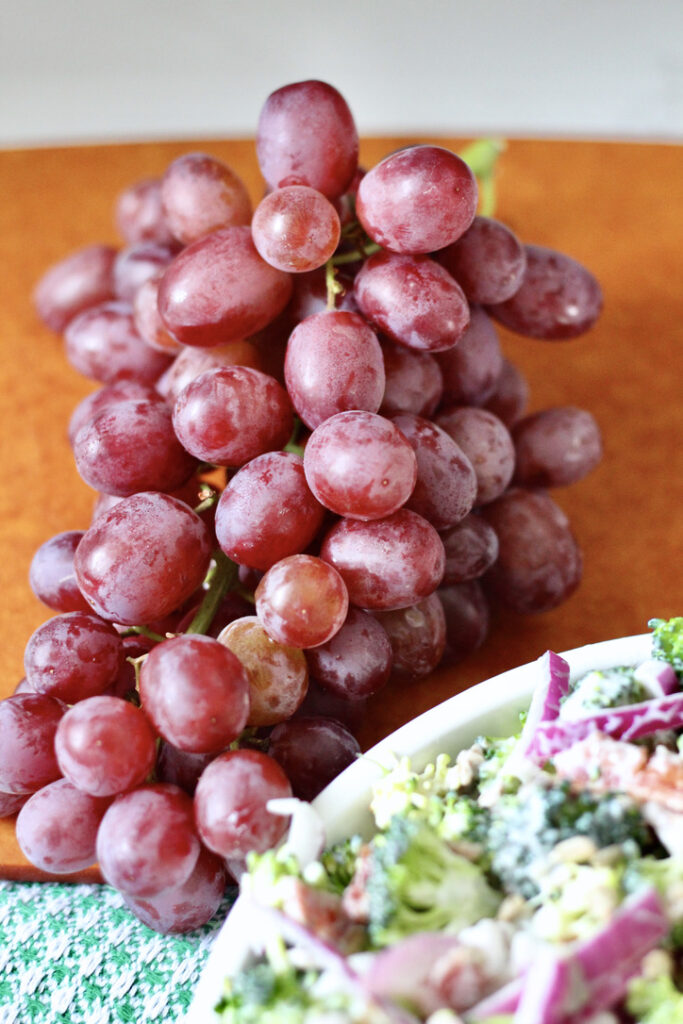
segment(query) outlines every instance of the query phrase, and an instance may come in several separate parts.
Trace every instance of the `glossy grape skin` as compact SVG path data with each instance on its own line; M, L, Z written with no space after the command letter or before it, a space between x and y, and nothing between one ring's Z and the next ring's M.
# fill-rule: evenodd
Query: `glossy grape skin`
M449 245L462 235L471 224L476 212L478 193L476 179L467 164L458 156L441 147L426 145L410 146L391 154L365 174L359 185L356 200L357 216L368 235L385 248L398 253L429 253Z
M68 709L59 722L55 739L55 750L61 772L77 788L93 796L112 796L139 784L147 777L153 767L156 755L155 734L145 715L139 708L128 702L112 696L95 696L81 701Z
M385 610L404 607L414 604L434 591L442 579L445 561L443 544L436 530L422 517L408 509L401 509L392 515L380 520L369 522L345 519L332 527L325 537L321 549L321 557L336 568L346 583L350 601L361 608Z
M318 533L323 521L324 509L311 492L306 481L302 458L296 454L279 451L264 454L250 461L232 477L221 495L216 511L216 535L223 552L239 564L264 571L283 558L304 551Z
M435 357L441 369L443 381L443 404L484 405L494 392L503 366L503 358L496 330L491 320L480 307L474 306L470 310L470 324L454 347L445 352L437 353Z
M511 432L516 452L515 483L531 487L547 487L566 486L579 481L598 465L602 457L602 442L599 427L594 417L587 411L571 406L560 406L540 411L517 422Z
M377 611L375 614L388 635L392 650L392 670L396 675L413 678L419 678L429 675L440 663L444 653L446 641L446 623L443 607L436 592L415 605L401 609L389 611Z
M150 651L141 667L139 686L143 710L159 734L176 748L194 753L219 753L236 739L245 727L249 712L249 686L246 673L236 656L214 638L189 634L161 642Z
M457 663L482 646L488 634L490 625L490 610L481 585L475 580L439 588L437 594L443 606L446 622L447 640L444 661L451 664Z
M159 288L159 312L169 332L181 343L202 347L243 339L265 327L284 309L291 295L292 285L290 276L268 265L259 255L254 245L249 227L242 226L222 229L200 239L185 249L175 258L162 277Z
M602 309L602 293L598 282L587 269L567 255L539 246L527 245L525 249L527 260L526 270L520 287L511 299L488 307L490 314L508 329L527 336L547 340L562 340L574 338L588 331L596 321Z
M178 488L190 478L196 469L196 460L180 445L173 428L172 414L168 407L156 401L122 401L104 410L80 429L74 440L73 451L78 470L83 479L95 489L108 494L124 497L143 491L169 491Z
M504 358L501 370L493 392L485 403L485 407L495 414L508 428L512 427L522 416L526 408L529 397L529 387L523 374L513 363Z
M72 319L85 310L100 303L114 298L113 268L117 249L104 245L91 245L77 251L50 268L39 281L34 293L34 301L38 314L45 324L54 331L61 333Z
M320 191L301 185L293 185L270 192L255 209L251 227L254 243L261 257L270 265L282 271L293 273L309 272L323 266L334 253L339 241L341 228L338 214L331 202Z
M190 244L206 234L226 227L250 224L252 211L250 198L244 184L232 169L213 156L198 151L180 156L170 164L163 176L160 187L162 206L166 221L174 236L184 245Z
M158 306L158 293L162 272L159 272L142 283L133 296L132 305L133 320L135 328L142 340L154 350L173 356L183 350L183 346L168 333L159 313Z
M353 312L338 310L318 313L297 324L288 341L285 360L285 378L287 389L297 413L309 428L313 429L331 416L347 410L363 410L376 413L380 406L385 387L384 361L377 337L361 316Z
M268 753L279 763L290 782L295 797L302 800L311 801L342 771L356 760L361 752L360 746L350 731L337 721L322 717L306 716L282 723L275 727L269 738Z
M144 786L118 797L105 813L97 835L97 859L105 880L127 895L138 897L153 896L170 887L180 886L188 880L197 863L201 847L194 825L193 803L190 797L179 788L169 784L158 783Z
M194 868L187 880L181 885L168 888L153 896L136 898L124 894L124 904L148 927L163 934L176 934L194 931L208 922L219 908L227 883L227 875L222 860L202 847Z
M258 162L262 173L269 186L274 189L296 184L315 188L331 199L341 196L350 185L357 168L358 154L358 135L350 109L341 94L329 84L315 79L287 84L269 95L260 113L256 141Z
M66 708L62 702L46 695L23 692L0 701L0 792L8 794L31 794L61 776L54 749L55 733Z
M121 401L141 400L154 401L164 401L158 393L152 386L143 384L133 380L122 378L102 387L86 396L75 408L70 418L68 429L69 440L72 447L75 437L80 429L95 418L99 413Z
M484 409L462 406L440 414L437 418L438 425L455 440L470 461L477 477L477 491L474 505L483 505L495 499L503 493L512 479L515 462L514 444L506 427L493 413Z
M85 869L96 861L96 840L98 828L111 799L94 797L80 791L64 778L49 784L31 796L20 812L16 824L16 837L22 852L31 863L47 873L65 874Z
M306 660L302 650L276 642L269 636L256 616L246 616L231 623L219 634L218 640L234 653L246 670L250 689L250 709L247 725L256 727L273 725L291 717L304 700L308 685L308 672Z
M172 406L184 388L203 373L221 366L245 366L260 370L264 369L263 360L254 343L249 341L237 341L217 345L210 349L183 347L171 365L157 382L156 387L158 392Z
M377 619L359 608L350 607L345 622L337 633L326 643L306 652L306 657L311 674L324 689L340 698L350 701L361 700L377 692L388 682L392 665L392 648L385 630Z
M119 299L130 304L133 300L136 293L143 283L166 268L177 252L177 247L173 245L162 245L152 242L144 242L129 246L119 251L113 267L115 292Z
M581 554L564 513L545 492L513 488L499 499L481 510L481 514L496 532L499 542L499 557L485 576L486 587L504 607L521 614L531 614L551 610L569 597L579 584L582 573Z
M302 649L310 648L326 642L341 628L348 612L348 593L341 576L331 565L314 556L299 554L281 560L269 569L257 586L255 593L256 613L268 635L278 643Z
M304 468L308 484L316 498L331 511L354 519L369 520L382 518L398 510L410 498L417 476L417 460L410 444L390 421L373 413L353 410L336 414L327 419L315 429L308 441L304 453Z
M171 744L163 740L160 744L157 758L156 771L157 781L170 783L180 788L189 795L193 797L198 780L206 766L214 759L216 753L194 753L178 749Z
M178 396L173 410L173 423L177 436L185 448L199 459L218 465L239 467L265 452L282 448L290 438L293 427L293 413L288 394L273 378L250 367L238 366L225 366L207 371L191 382Z
M135 327L130 305L119 300L95 306L84 311L70 322L65 332L65 347L67 358L78 372L91 379L107 384L126 378L150 386L170 366L170 356L153 349L141 339Z
M434 423L413 414L401 414L391 420L414 450L417 462L417 478L413 491L405 506L424 517L438 530L446 529L463 519L473 506L477 492L477 477L470 461L452 437Z
M54 535L43 543L35 552L29 570L29 582L32 590L36 597L49 607L60 612L89 611L90 607L78 587L73 563L75 551L83 535L83 531L68 531Z
M411 413L428 418L434 413L442 399L443 391L443 376L439 365L435 357L426 352L420 352L384 339L380 342L383 357L385 373L385 388L379 411L383 415L389 417L402 413Z
M115 220L117 229L129 246L144 242L154 242L164 245L172 244L174 239L165 218L161 200L161 181L157 178L150 178L133 183L120 193L115 204Z
M77 550L74 563L79 586L96 612L106 619L128 625L147 623L174 611L200 586L209 567L211 544L207 528L200 518L183 503L165 494L149 492L124 499L97 520L86 533Z
M88 697L102 693L116 679L123 657L123 650L120 638L112 627L90 612L74 611L53 618L39 626L29 639L24 656L24 664L27 677L35 693L43 693L71 704Z
M478 215L468 229L456 242L435 254L435 258L447 269L463 288L469 302L480 304L491 304L505 301L513 296L520 287L526 267L526 254L523 246L511 230L499 221Z
M493 565L498 555L498 539L496 533L486 520L477 515L472 514L467 516L460 522L446 531L442 531L441 536L446 554L446 564L443 581L445 586L479 578Z
M379 252L369 258L356 276L354 284L354 296L361 311L373 325L396 342L421 351L437 352L446 350L454 346L469 324L469 307L461 288L443 267L428 257Z
M243 859L251 851L263 852L273 847L282 837L288 828L288 817L271 814L265 807L269 800L293 796L291 787L283 771L275 760L259 751L243 749L220 754L204 771L199 781L195 795L195 818L200 837L207 847L224 858Z

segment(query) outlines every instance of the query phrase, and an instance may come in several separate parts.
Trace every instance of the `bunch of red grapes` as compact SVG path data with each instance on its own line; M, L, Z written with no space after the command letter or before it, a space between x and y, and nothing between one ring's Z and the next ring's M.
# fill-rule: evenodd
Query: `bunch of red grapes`
M351 732L336 718L319 714L325 700L346 707L377 692L395 674L419 676L474 649L486 638L491 600L518 613L543 612L564 600L579 583L582 559L566 518L546 490L584 477L601 457L600 433L591 414L570 405L523 416L528 389L520 372L502 356L493 321L533 338L568 339L590 329L601 309L601 292L592 274L566 255L520 242L503 223L477 214L478 182L464 159L443 148L423 144L395 152L365 173L358 166L358 136L344 97L324 82L288 84L267 98L258 125L257 153L268 191L253 213L247 190L230 168L211 156L192 152L172 162L161 179L135 183L118 198L115 214L125 247L89 246L52 268L39 283L35 301L44 323L65 336L67 356L78 371L103 385L75 409L68 430L79 473L99 494L91 527L48 539L33 557L30 578L35 594L58 614L36 630L25 649L26 678L0 706L0 814L18 814L17 839L29 860L48 873L69 873L95 863L142 920L161 931L191 930L210 918L219 904L230 868L236 873L248 853L279 842L289 821L266 808L273 797L311 797L360 750Z

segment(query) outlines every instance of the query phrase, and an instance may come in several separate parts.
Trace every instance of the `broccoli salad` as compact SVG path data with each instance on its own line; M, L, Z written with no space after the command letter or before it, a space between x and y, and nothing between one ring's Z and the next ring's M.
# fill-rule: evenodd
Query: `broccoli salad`
M278 850L250 857L241 885L245 919L263 938L251 963L227 979L215 1016L224 1024L577 1024L683 1024L683 618L653 621L652 658L643 664L587 674L570 686L568 663L550 651L538 661L538 683L517 735L504 738L482 737L453 759L444 753L420 772L403 758L374 785L371 804L376 830L370 839L355 836L326 849L315 842L288 842Z

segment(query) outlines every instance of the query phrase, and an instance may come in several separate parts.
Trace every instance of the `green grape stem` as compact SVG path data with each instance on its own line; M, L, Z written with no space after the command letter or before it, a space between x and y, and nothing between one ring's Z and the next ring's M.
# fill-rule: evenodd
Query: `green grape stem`
M185 632L189 634L205 634L210 627L214 617L223 598L232 588L237 580L238 570L237 564L233 562L220 550L216 550L213 554L215 565L208 579L208 587L201 604L190 624Z

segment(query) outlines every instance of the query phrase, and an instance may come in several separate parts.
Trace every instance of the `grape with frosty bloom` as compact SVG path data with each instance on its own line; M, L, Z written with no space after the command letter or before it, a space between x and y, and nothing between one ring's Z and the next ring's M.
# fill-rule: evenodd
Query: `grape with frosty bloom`
M267 809L270 798L310 798L359 753L356 738L337 718L310 711L311 694L338 707L356 709L393 679L427 675L444 659L458 661L486 641L492 603L516 613L541 613L563 601L580 582L582 556L567 519L545 489L574 483L595 467L602 453L599 429L590 413L570 405L526 414L529 384L500 348L495 322L549 342L573 337L591 328L601 309L600 287L587 269L565 255L528 243L491 216L489 188L478 208L477 174L489 182L499 147L482 142L460 155L427 144L400 150L366 171L358 166L358 134L347 101L327 82L307 81L288 84L267 97L258 121L257 158L269 191L255 205L236 172L211 154L191 152L120 193L114 211L123 246L89 245L46 272L35 293L37 311L48 328L64 334L67 359L100 387L77 406L68 428L79 473L99 492L90 528L62 532L42 543L31 565L30 586L55 615L29 638L25 679L0 706L0 815L19 813L17 832L24 854L45 873L77 871L99 860L103 876L122 891L127 906L153 929L171 933L197 928L216 912L230 871L238 872L250 850L264 850L283 839L288 819Z

